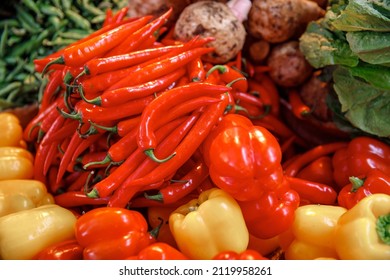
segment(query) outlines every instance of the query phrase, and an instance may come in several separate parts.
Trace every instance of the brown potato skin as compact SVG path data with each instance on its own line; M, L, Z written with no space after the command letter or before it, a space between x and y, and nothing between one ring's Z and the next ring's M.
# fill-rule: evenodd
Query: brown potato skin
M235 57L242 48L245 42L246 32L244 25L237 19L226 4L213 1L200 1L187 6L182 12L175 25L174 35L177 40L187 41L195 36L199 36L203 38L209 37L213 37L215 40L207 44L207 46L215 48L214 52L208 54L203 57L204 60L213 63L225 63Z

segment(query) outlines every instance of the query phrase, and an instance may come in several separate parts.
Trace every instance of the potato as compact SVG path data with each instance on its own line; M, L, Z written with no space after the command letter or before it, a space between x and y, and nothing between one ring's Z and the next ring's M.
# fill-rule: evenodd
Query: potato
M203 59L206 61L217 64L225 63L235 57L243 47L246 36L246 31L244 26L233 13L227 5L223 3L211 1L200 1L187 6L182 12L175 24L174 35L176 39L183 41L188 41L193 37L198 35L203 38L210 37L216 39L205 46L216 48L214 51L204 56Z

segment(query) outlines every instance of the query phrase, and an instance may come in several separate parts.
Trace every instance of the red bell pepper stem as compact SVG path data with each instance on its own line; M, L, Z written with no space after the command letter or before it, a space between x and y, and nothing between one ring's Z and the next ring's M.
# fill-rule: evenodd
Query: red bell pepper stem
M206 77L208 77L212 72L217 71L220 73L220 77L222 81L226 83L230 83L233 81L238 81L231 85L233 89L234 89L241 92L247 92L248 88L248 82L244 75L240 72L227 65L215 65L206 73Z
M56 64L62 64L73 67L80 67L93 58L99 56L101 56L109 51L122 42L127 37L146 23L152 16L145 16L137 20L121 25L106 32L96 36L88 40L66 48L64 49L59 57L49 62L42 71L44 75L51 65Z
M87 194L90 197L104 197L108 196L123 183L123 182L142 162L146 157L142 150L138 147L131 155L127 157L119 167L107 177L102 180L94 185L92 190ZM172 132L179 124L181 120L175 120L159 129L156 133L157 137L160 141Z
M83 206L91 206L89 205L102 206L107 205L107 203L109 199L109 197L96 198L91 198L87 196L86 195L83 191L68 191L61 194L54 196L55 202L58 205L63 207L68 208Z
M133 31L134 33L123 36L121 42L107 52L106 52L105 56L111 56L126 53L131 51L135 49L143 42L149 38L155 32L167 22L172 13L173 9L172 7L163 14L152 21Z
M180 68L172 72L155 80L132 86L120 88L113 90L104 91L101 95L91 100L87 100L84 96L81 89L80 95L86 102L98 105L104 107L111 107L115 106L140 98L146 97L150 95L155 94L161 91L165 90L181 77L185 74L185 69Z
M335 205L337 197L337 193L332 187L325 184L320 183L307 180L295 177L285 176L290 185L291 189L295 190L303 200L309 201L309 202L314 204Z
M168 161L160 164L150 173L146 176L132 181L127 184L122 184L114 193L109 202L109 206L118 206L123 207L131 200L132 196L130 193L134 187L139 189L145 186L165 181L165 178L175 173L177 169L189 159L199 147L211 130L218 122L224 113L228 102L227 94L221 94L221 102L207 106L206 110L201 114L200 118L180 144L178 146L176 150L176 155Z
M348 142L335 142L331 143L319 145L305 152L290 162L290 164L286 166L284 172L286 176L295 177L302 168L311 162L319 158L320 157L334 153L338 150L344 148L348 145Z
M311 109L304 103L300 96L298 91L295 89L289 89L288 92L288 97L289 103L291 107L291 110L294 116L300 119L302 119L307 116L311 113Z
M216 96L221 93L226 92L231 88L224 86L214 85L203 83L192 83L184 86L173 88L165 92L153 101L150 105L146 107L141 116L141 122L139 127L138 142L138 146L145 151L153 151L156 145L155 137L154 135L155 123L171 109L176 105L187 101L194 98L206 95Z
M149 195L145 194L145 198L159 201L165 204L169 204L174 203L183 198L198 188L199 185L209 176L208 169L204 162L201 161L193 167L187 174L180 179L181 182L176 182L172 183L165 187L159 190L157 194L153 195Z

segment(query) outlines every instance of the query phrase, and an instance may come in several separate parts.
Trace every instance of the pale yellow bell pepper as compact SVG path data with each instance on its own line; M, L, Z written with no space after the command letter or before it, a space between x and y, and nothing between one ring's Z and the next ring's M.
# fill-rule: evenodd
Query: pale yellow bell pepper
M47 247L59 242L74 238L75 224L77 219L71 211L56 204L42 206L28 210L21 211L1 217L0 220L0 259L9 260L22 260L31 259L42 250Z
M361 200L352 208L342 215L338 221L335 233L335 245L337 252L341 259L380 260L390 260L390 195L377 193L368 196Z
M309 260L321 258L330 258L337 259L338 257L335 247L335 230L339 217L345 213L347 209L339 206L323 205L319 205L305 205L297 208L295 212L295 219L291 229L291 233L293 236L292 241L285 249L285 258L289 260Z
M221 189L214 188L203 192L199 195L198 199L195 199L173 211L169 218L169 223L170 229L181 252L191 259L211 259L220 252L227 251L233 251L239 253L243 252L247 248L249 240L249 234L240 207L234 198Z
M0 112L0 129L1 133L0 142L0 147L5 146L11 146L18 147L20 146L23 139L23 129L17 116L11 113L5 112Z
M16 212L30 209L35 208L42 205L49 204L53 204L54 200L53 196L47 192L46 186L41 182L37 180L27 179L22 179L18 180L0 180L0 217Z

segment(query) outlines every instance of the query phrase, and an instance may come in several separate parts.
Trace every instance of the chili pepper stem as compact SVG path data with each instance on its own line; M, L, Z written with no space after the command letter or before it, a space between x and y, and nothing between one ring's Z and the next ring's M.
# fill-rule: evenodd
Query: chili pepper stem
M145 155L152 159L154 161L158 163L162 163L166 162L176 155L176 153L173 153L167 157L163 159L160 159L156 157L154 153L154 149L152 148L150 149L148 149L144 151Z
M92 198L99 198L99 194L97 190L96 189L92 189L92 190L86 193L86 196Z
M94 122L90 120L89 121L90 125L97 128L113 133L118 133L117 127L115 126L110 127L106 126L104 126L97 124Z
M86 98L83 90L81 85L80 84L79 89L78 87L80 97L86 102L92 104L96 105L101 106L101 97L99 96L93 99L88 99Z
M57 110L63 117L72 119L76 120L81 121L82 119L81 115L78 113L68 113L61 109L62 108L57 107Z
M61 56L57 58L52 60L46 64L43 70L41 76L42 74L42 78L45 75L49 67L54 64L64 64L65 62L64 58L65 57Z
M158 193L154 195L149 195L146 193L144 193L144 197L148 199L156 201L163 202L163 197L161 193Z
M103 165L107 163L110 163L111 161L111 159L108 154L103 160L99 161L89 162L83 165L83 169L87 169L89 166L94 165Z

